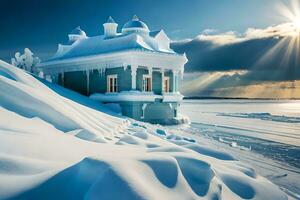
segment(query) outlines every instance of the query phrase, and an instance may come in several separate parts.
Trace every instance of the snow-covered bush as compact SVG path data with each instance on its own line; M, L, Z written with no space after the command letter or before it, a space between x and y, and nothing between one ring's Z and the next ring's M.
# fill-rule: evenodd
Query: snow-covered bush
M16 58L12 58L11 61L12 65L13 65L26 71L31 72L29 73L39 74L39 71L36 66L37 66L38 63L40 63L40 59L37 57L33 57L33 53L32 52L29 48L25 48L24 50L24 54L19 53L21 52L16 52L15 57Z

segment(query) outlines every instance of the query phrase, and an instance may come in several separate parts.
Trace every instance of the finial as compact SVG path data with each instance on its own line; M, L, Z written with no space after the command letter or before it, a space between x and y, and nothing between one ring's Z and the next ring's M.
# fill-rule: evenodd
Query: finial
M107 21L107 23L115 23L114 19L110 16L109 17Z
M139 21L139 19L137 15L134 15L132 19L134 21Z

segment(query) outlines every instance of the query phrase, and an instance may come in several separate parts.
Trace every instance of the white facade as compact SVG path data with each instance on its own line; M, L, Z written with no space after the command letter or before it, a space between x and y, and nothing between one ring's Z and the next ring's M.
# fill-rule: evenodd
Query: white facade
M132 71L131 75L136 77L136 69L140 66L146 67L149 69L172 70L176 74L183 74L184 70L184 66L187 61L185 54L181 55L174 52L170 47L170 40L164 32L163 30L150 32L146 24L142 22L134 15L134 18L123 26L122 33L117 33L118 24L110 17L107 22L103 24L104 28L104 35L91 37L86 36L85 32L78 27L68 36L71 44L67 45L59 44L57 53L49 60L40 64L39 66L43 71L45 75L52 75L60 73L76 71L94 70L95 69L104 71L107 68L124 67L131 66ZM135 89L135 83L132 83L132 88Z
M178 91L178 81L184 72L184 66L187 61L185 54L179 54L173 51L170 47L170 40L163 30L155 31L150 31L147 25L135 16L122 27L121 32L118 32L118 25L110 16L107 22L103 24L104 31L104 35L88 37L85 32L78 27L69 34L69 44L59 44L58 49L55 55L47 61L40 64L39 66L47 77L52 77L61 85L67 88L72 89L93 99L106 103L118 103L122 108L122 113L135 119L155 123L170 124L179 122L177 114L177 109L183 97Z

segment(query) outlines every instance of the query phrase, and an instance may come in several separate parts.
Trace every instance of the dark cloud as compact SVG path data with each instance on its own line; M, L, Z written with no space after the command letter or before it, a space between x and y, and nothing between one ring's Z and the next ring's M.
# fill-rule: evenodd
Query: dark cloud
M285 32L281 31L292 27L288 24L265 28L267 29L249 29L241 36L233 32L225 33L224 34L210 35L202 34L191 40L179 41L174 41L171 46L176 51L180 53L186 53L189 60L185 68L186 72L198 72L238 70L248 70L249 72L243 75L240 79L244 80L244 82L255 81L275 81L296 80L300 79L300 53L299 51L300 47L296 42L295 36L291 34L293 29Z

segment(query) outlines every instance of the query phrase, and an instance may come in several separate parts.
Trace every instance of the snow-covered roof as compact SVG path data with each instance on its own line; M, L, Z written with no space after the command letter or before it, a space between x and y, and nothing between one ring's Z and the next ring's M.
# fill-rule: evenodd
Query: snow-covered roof
M142 50L146 51L163 53L172 54L177 54L173 50L167 47L160 45L160 42L153 37L149 34L130 33L132 34L119 34L112 38L105 38L103 35L91 37L87 37L77 41L70 45L67 51L58 53L53 57L46 61L61 60L70 58L101 54L111 53L120 51L133 50Z
M109 55L113 53L126 52L134 50L135 51L151 52L156 54L182 56L175 52L170 48L170 41L166 34L162 30L154 31L149 31L147 25L143 22L135 15L131 20L124 25L121 33L117 33L115 29L115 34L110 34L110 37L106 37L106 35L102 35L94 36L90 37L86 36L85 32L78 27L69 34L69 45L64 45L60 44L58 50L55 55L51 58L40 64L46 66L51 63L60 63L74 59L81 59L86 58L92 56L96 56ZM107 22L103 25L111 24L115 24L116 26L112 27L108 26L103 28L117 28L117 22L116 24L112 17L109 17Z
M154 37L162 31L161 29L159 30L157 30L149 32L149 35L152 37Z

